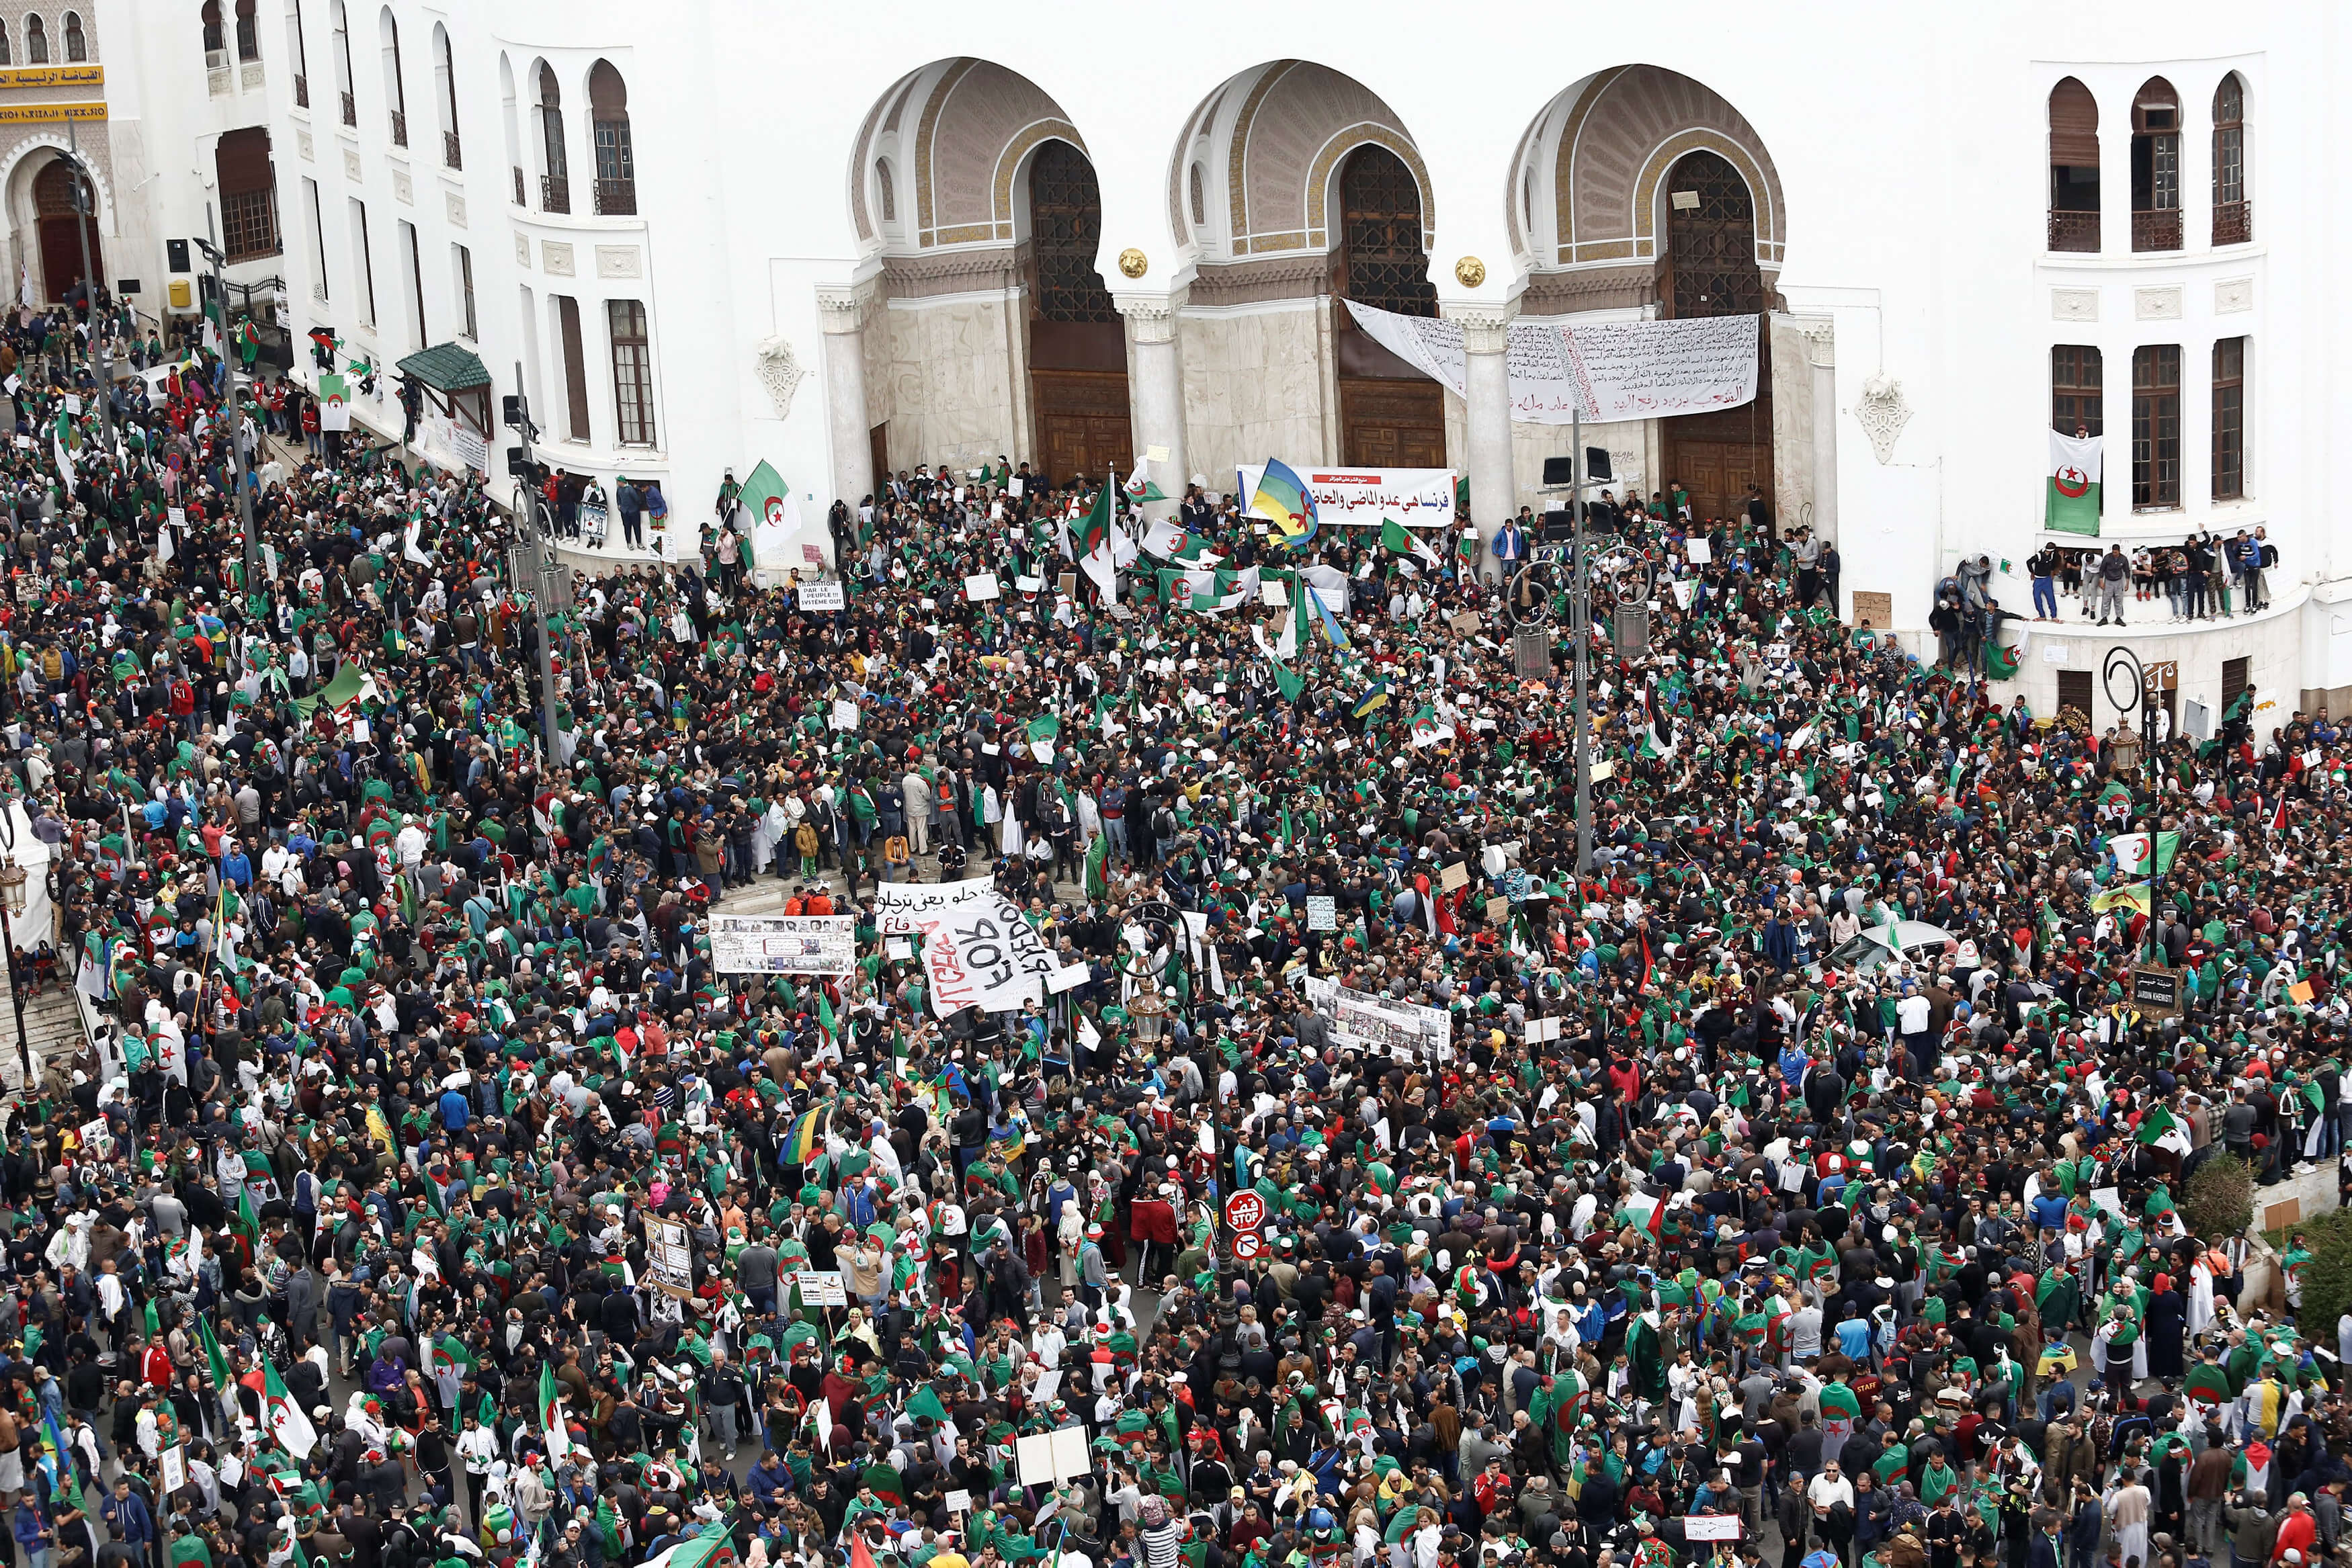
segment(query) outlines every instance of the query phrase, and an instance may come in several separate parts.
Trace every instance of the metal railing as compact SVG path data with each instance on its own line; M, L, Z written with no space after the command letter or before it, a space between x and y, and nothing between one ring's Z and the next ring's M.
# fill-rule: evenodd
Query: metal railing
M2131 224L2132 248L2135 253L2177 251L2184 248L2184 224L2181 209L2134 210Z
M2053 252L2096 253L2100 250L2100 215L2098 212L2053 209L2048 212L2048 249Z
M2213 210L2211 243L2215 246L2249 243L2252 238L2252 206L2250 200L2216 204Z
M408 146L408 137L404 112L394 109L389 112L391 140L395 146L404 148Z
M595 213L605 215L635 215L637 212L634 178L613 179L598 178L594 183Z
M571 211L568 177L548 175L541 178L542 211L568 214Z
M461 145L458 133L453 130L443 132L443 150L445 167L453 170L462 169Z
M309 109L310 103L307 77L297 75L293 81L295 103L298 107Z
M349 90L343 90L341 94L341 121L344 125L355 129L357 125L356 102L354 94Z

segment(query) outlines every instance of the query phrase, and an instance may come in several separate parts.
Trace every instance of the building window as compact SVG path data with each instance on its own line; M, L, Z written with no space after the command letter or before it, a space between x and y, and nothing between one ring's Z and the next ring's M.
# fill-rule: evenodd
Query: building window
M1192 224L1196 229L1205 226L1205 206L1204 176L1202 166L1196 162L1189 167L1189 200Z
M882 220L886 223L896 223L896 211L894 181L889 162L886 160L877 160L876 167L879 204Z
M362 324L373 330L378 319L373 277L368 219L364 203L353 197L350 202L352 243L356 252L355 269L363 290L362 298L364 308Z
M2067 436L2103 434L2103 361L2100 350L2092 346L2057 345L2052 349L2053 429Z
M413 348L420 351L429 345L421 265L421 248L415 226L404 221L398 224L399 242L404 250L414 329Z
M584 444L591 440L588 389L584 378L584 349L580 312L575 297L562 296L555 297L560 342L564 371L568 422L567 439Z
M1433 317L1436 313L1434 288L1428 279L1423 236L1422 193L1412 172L1395 153L1378 144L1366 144L1349 154L1340 177L1346 297L1369 306L1406 315Z
M43 19L37 14L27 15L25 24L27 63L31 65L45 65L50 63L48 44Z
M552 69L542 61L539 73L539 113L543 143L542 206L543 211L569 214L568 165L560 87Z
M605 60L599 59L590 72L589 81L593 151L596 165L595 212L609 215L635 215L636 209L634 183L634 155L625 84L620 74Z
M63 23L65 57L68 62L85 62L88 58L87 39L79 13L68 12L64 15Z
M268 133L263 127L247 127L222 134L215 147L215 164L223 219L223 248L229 260L239 261L279 254L282 246L275 199L275 183Z
M2100 185L2098 114L2095 100L2085 85L2071 76L2059 82L2051 92L2048 107L2050 182L2048 216L2048 247L2054 252L2096 253L2100 248Z
M219 0L206 0L200 11L203 44L209 63L225 63L226 38L225 25Z
M2213 144L2212 244L2216 246L2246 243L2252 239L2251 204L2247 195L2245 156L2244 91L2242 79L2234 72L2225 75L2216 92L2213 108Z
M615 299L606 302L610 329L619 443L630 445L654 445L654 427L649 345L645 308L641 301Z
M2180 452L2179 408L2180 351L2179 345L2157 345L2139 348L2134 353L2133 432L2133 505L2136 509L2170 509L2180 505L2179 466Z
M330 298L331 290L326 266L323 230L322 205L317 182L306 176L302 181L304 202L310 223L310 267L320 300L324 301Z
M13 64L8 33L5 20L0 20L0 67Z
M1087 155L1068 142L1054 139L1038 149L1032 168L1030 195L1034 262L1038 278L1036 314L1045 321L1110 322L1118 319L1096 266L1101 231L1101 208L1097 178Z
M2243 377L2246 338L2237 337L2215 340L2212 352L2212 496L2215 500L2238 500L2244 496L2244 398Z
M380 14L381 53L387 102L390 138L394 146L406 147L408 143L405 118L404 75L396 21L387 5Z
M256 0L237 0L236 10L236 28L237 53L240 62L249 62L260 59ZM67 48L69 60L85 57L79 51L79 18L69 13L67 18Z
M462 245L454 245L453 249L462 314L463 336L471 340L479 341L473 269L469 248Z
M2134 252L2179 250L2183 246L2180 177L2180 115L2177 93L2165 78L2156 78L2143 85L2134 101L2131 152L2132 236Z

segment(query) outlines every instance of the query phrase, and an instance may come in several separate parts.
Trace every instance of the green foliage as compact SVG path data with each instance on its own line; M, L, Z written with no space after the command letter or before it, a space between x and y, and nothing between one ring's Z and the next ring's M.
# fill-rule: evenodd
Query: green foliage
M2207 1161L2189 1178L2180 1204L2182 1218L2191 1235L2208 1241L2217 1241L2243 1232L2252 1218L2254 1192L2251 1166L2242 1159L2224 1155Z
M2352 1303L2352 1211L2339 1210L2290 1228L2303 1235L2314 1257L2302 1273L2302 1305L2297 1313L2298 1323L2326 1344L2339 1317Z

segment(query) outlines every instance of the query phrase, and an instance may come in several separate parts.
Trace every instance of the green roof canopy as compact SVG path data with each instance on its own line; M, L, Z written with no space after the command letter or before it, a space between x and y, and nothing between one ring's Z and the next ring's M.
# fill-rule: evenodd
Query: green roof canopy
M429 347L397 362L400 372L444 392L454 392L488 385L492 378L477 354L453 341Z

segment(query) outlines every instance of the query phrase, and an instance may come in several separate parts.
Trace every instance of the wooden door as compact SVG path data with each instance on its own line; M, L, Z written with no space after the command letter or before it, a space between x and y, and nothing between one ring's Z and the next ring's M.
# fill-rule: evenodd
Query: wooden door
M1342 432L1341 464L1350 466L1390 468L1441 468L1446 466L1443 391L1434 382L1342 380L1339 384Z
M38 222L44 287L48 299L62 299L68 289L83 277L81 242L76 233L74 217L69 214L44 216ZM103 276L102 259L95 226L85 218L92 266Z
M1135 450L1130 425L1126 376L1111 372L1041 369L1032 373L1040 450L1049 478L1057 485L1075 476L1098 481L1105 474L1132 463Z
M892 474L888 457L887 422L872 427L869 435L873 493L878 496L884 491Z

